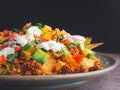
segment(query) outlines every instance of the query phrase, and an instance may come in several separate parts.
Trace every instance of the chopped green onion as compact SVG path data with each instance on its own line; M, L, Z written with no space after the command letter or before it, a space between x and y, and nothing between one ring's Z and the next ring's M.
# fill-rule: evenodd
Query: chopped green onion
M24 55L25 51L23 49L21 52L21 56Z
M44 49L44 48L41 48L41 50L47 53L49 51Z
M87 44L85 42L84 44L85 48L87 48Z
M87 57L90 59L94 57L93 56L95 55L95 52L94 51L90 51L92 52L88 53Z
M34 42L37 44L41 43L39 41L35 39Z
M67 47L68 47L72 46L77 47L77 45L73 43L69 43L68 45L67 43Z
M11 30L14 32L20 32L22 30L14 28Z
M8 41L8 39L4 39L3 41L0 41L0 44L4 44L3 43Z
M21 46L21 44L17 43L16 44L16 45Z
M68 49L66 48L68 47L63 47L65 48L62 48L60 52L62 56L63 55L68 55L69 53Z
M60 40L63 40L64 38L64 36L60 36Z
M57 35L56 40L56 42L59 42L59 38L57 34L56 37Z
M24 49L27 49L31 47L32 45L32 43L27 43L24 47Z
M7 57L9 58L7 59L9 63L12 63L13 60L16 56L16 54L11 54Z
M13 66L14 65L10 64L9 69L12 70L13 70Z
M18 58L18 53L14 53L16 58L17 56Z
M38 26L39 30L40 29L44 26L40 23L37 23L34 25Z
M25 35L27 32L27 30L22 31L24 32Z

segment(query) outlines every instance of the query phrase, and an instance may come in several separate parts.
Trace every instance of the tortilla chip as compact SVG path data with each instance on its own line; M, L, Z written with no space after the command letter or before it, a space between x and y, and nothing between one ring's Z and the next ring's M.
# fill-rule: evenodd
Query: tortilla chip
M90 44L92 40L92 38L90 37L86 37L86 41L85 42L86 44Z
M99 43L97 43L91 44L87 46L88 49L92 49L97 47L103 44L103 42Z
M52 74L52 70L56 63L57 63L55 59L51 56L48 56L48 57L45 62L42 66L43 71L48 74Z

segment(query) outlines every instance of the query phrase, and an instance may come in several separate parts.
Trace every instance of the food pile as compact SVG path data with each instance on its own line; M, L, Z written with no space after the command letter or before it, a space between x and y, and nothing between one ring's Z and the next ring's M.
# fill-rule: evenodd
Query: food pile
M95 58L95 53L92 49L98 46L104 44L102 43L97 43L91 44L92 38L90 37L85 37L78 35L72 35L64 30L61 30L58 28L53 29L53 28L47 25L42 25L41 23L37 23L34 25L30 24L32 23L28 23L21 28L22 29L17 29L15 28L10 30L6 29L1 32L0 33L0 75L47 75L64 74L79 73L93 71L102 69L102 64L101 60L96 57Z

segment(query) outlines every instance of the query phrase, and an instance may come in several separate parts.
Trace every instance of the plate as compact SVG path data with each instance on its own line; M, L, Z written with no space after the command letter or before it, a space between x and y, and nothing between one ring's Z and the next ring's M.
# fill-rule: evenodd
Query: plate
M67 74L61 75L54 75L38 76L0 76L0 90L2 89L4 90L11 89L9 90L13 89L20 90L26 89L25 90L27 89L32 90L32 89L37 90L53 90L66 88L71 87L78 85L80 85L90 80L100 76L106 73L107 73L115 68L116 68L117 64L117 63L113 58L102 53L96 53L96 57L100 58L101 60L102 58L103 64L105 64L104 68L101 70L94 71L85 73Z

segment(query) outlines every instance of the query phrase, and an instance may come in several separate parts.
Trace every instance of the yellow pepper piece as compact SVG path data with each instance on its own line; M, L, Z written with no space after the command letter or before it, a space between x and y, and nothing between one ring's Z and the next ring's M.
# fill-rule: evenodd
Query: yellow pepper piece
M43 25L45 26L41 29L44 33L49 33L47 32L52 31L52 27L51 27L47 25Z
M36 52L36 48L35 47L31 47L26 50L26 51L31 53L32 54Z
M50 31L44 34L42 37L47 40L51 40L52 39L52 35L55 35L57 32L53 30L51 31Z
M67 33L64 29L60 32L61 36L62 34L63 36L67 34Z
M46 34L43 36L42 37L47 40L51 40L51 35L47 34Z
M28 51L23 52L25 53L26 58L30 59L31 57L31 53Z
M51 33L51 35L55 35L57 32L58 31L52 30Z

